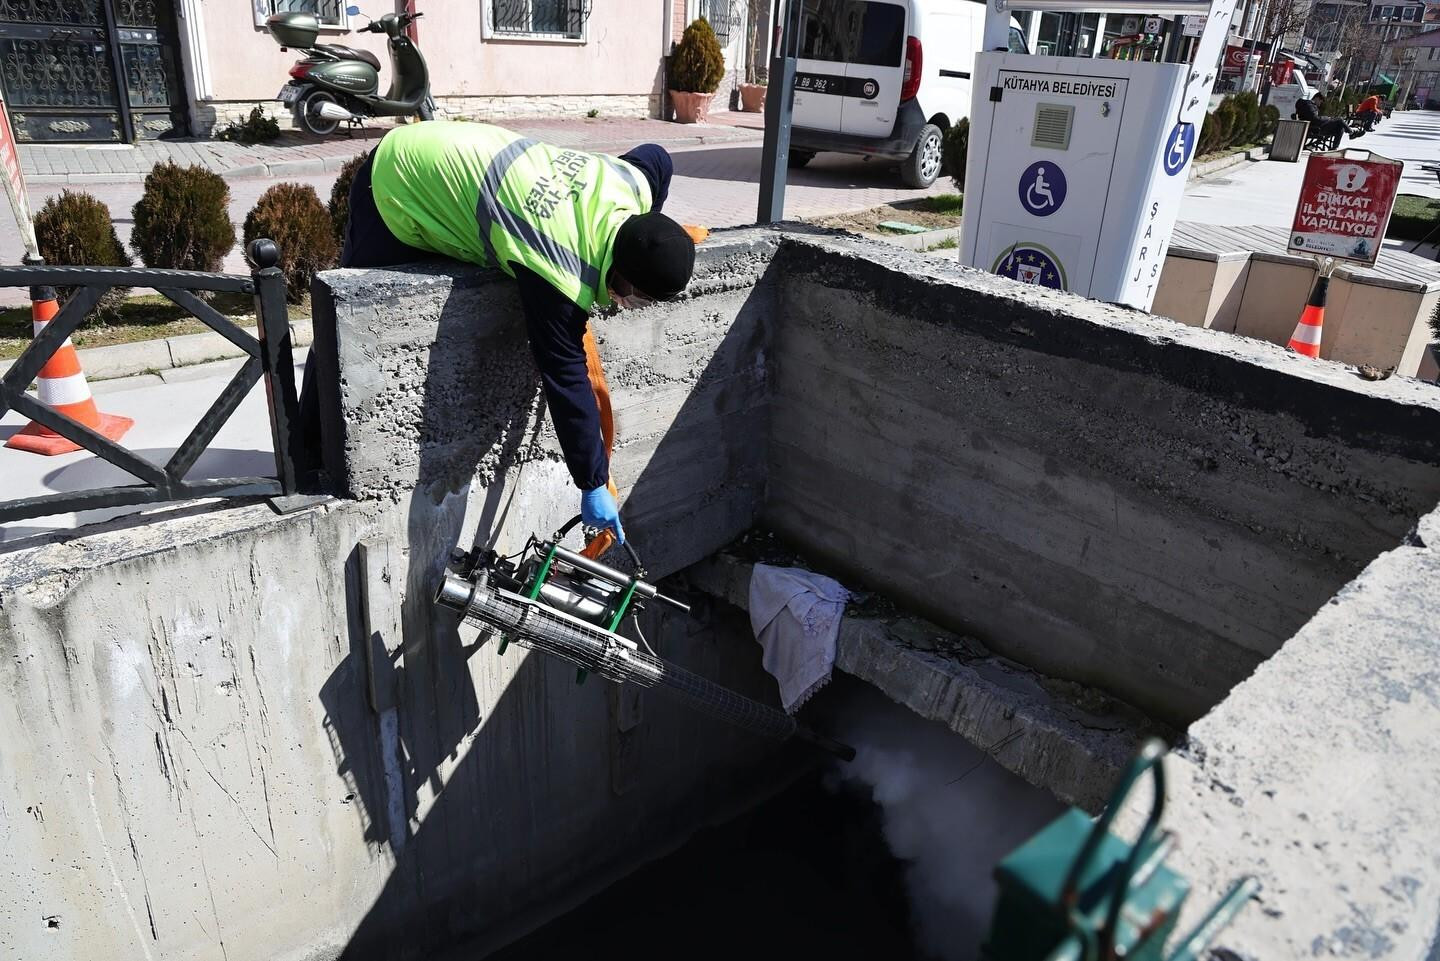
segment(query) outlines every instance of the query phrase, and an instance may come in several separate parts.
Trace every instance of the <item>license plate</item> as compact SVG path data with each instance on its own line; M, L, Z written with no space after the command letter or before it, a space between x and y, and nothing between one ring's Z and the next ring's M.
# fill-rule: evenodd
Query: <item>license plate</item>
M287 84L280 89L276 99L285 104L291 104L299 100L300 88L291 84Z

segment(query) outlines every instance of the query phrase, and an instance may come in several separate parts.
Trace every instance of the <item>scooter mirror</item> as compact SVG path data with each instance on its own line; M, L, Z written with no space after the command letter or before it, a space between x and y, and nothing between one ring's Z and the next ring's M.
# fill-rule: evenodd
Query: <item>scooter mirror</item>
M361 15L361 11L359 7L354 5L346 6L346 12L348 16L357 16Z

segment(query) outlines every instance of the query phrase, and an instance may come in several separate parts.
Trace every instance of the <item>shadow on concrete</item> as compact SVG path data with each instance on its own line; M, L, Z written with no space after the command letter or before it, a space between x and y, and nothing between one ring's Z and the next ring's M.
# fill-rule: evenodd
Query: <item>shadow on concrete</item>
M511 491L536 441L543 409L534 404L538 384L509 282L499 281L484 294L500 315L518 319L476 341L474 317L447 302L426 361L419 482L409 499L406 548L390 547L389 562L405 589L398 639L374 624L368 612L383 609L374 566L385 548L371 542L351 555L346 566L348 654L319 691L338 771L349 786L361 834L378 859L392 860L390 876L341 954L346 959L410 961L466 941L465 957L479 957L577 904L646 859L666 852L707 821L734 815L780 784L796 766L793 752L688 711L665 698L644 695L643 722L623 733L616 722L620 688L595 681L577 687L573 667L513 647L503 656L520 662L511 674L471 670L470 657L497 657L494 643L464 644L454 618L432 607L433 592L462 530L471 484L478 475L489 482L479 508L476 543L491 544L511 505ZM764 445L756 435L764 412L707 427L745 388L743 370L755 367L763 329L759 304L744 304L632 488L626 509L647 560L659 574L693 562L750 526L758 509L763 473L734 484L734 458L763 461ZM749 632L744 615L729 611L726 632L662 610L648 610L646 634L663 657L774 703L774 686L760 666L759 647L718 643ZM698 450L712 446L702 497L689 496ZM476 693L475 678L499 678L504 689Z
M176 510L188 514L217 509L217 503L212 500L190 500L147 505L101 508L77 512L59 511L46 517L73 516L73 521L59 530L53 524L41 524L19 521L0 526L0 542L8 549L24 539L28 547L42 542L34 539L43 535L54 535L53 539L72 537L75 528L108 522L102 529L110 531L152 524L161 516L175 516ZM116 486L144 486L137 478L99 457L94 455L57 467L40 479L45 493L75 493ZM271 451L208 448L198 459L187 476L188 480L248 476L275 476L275 457ZM162 465L174 454L174 448L139 448L131 451L152 464ZM253 503L262 498L235 498L219 503L220 507ZM0 444L21 428L8 426L0 429Z

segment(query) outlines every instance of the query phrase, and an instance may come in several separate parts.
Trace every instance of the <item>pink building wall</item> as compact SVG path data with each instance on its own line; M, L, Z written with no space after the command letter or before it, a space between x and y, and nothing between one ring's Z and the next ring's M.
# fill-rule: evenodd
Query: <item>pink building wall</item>
M444 112L485 117L584 111L587 103L607 114L655 115L658 106L668 20L677 15L672 0L608 0L594 3L583 41L482 38L485 0L415 0L424 17L417 23L420 47L430 67L432 89ZM199 125L242 114L255 102L270 101L288 78L287 73L299 51L284 52L263 29L256 27L250 5L234 0L177 0L177 6L204 23L189 32L186 43L187 84ZM321 40L370 49L381 58L383 85L390 74L384 36L353 31L326 31ZM390 3L360 2L361 10L376 16L391 9Z

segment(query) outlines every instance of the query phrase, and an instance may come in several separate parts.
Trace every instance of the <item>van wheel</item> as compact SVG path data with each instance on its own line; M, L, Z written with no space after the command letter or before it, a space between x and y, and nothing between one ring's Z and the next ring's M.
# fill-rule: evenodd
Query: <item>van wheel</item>
M788 167L792 169L797 169L805 167L816 156L815 152L802 150L791 149L788 153L787 162Z
M910 156L901 165L900 170L902 183L907 187L924 189L933 184L939 175L942 164L943 131L935 124L927 124L923 129Z

